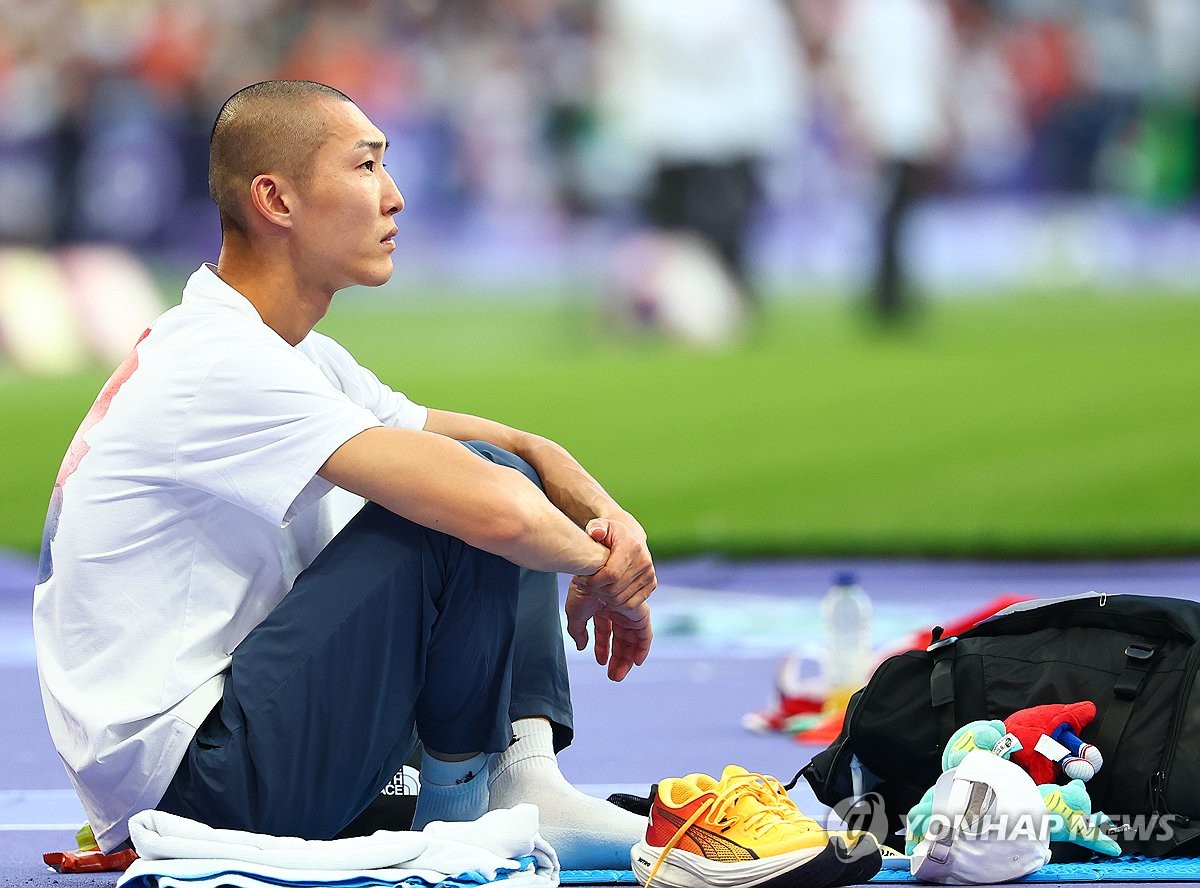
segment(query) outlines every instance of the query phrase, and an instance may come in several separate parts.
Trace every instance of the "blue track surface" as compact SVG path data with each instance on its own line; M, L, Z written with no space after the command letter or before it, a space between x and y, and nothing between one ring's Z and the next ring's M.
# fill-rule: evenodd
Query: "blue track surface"
M818 749L800 745L783 736L751 734L739 725L743 714L771 703L779 657L793 649L815 648L819 640L814 610L834 571L853 567L875 603L875 641L878 646L973 609L1006 592L1049 598L1093 590L1200 598L1200 560L1109 563L993 563L909 561L803 561L735 563L705 558L659 565L660 588L653 598L657 638L650 659L624 682L613 685L587 655L570 651L569 662L577 712L577 742L559 757L565 775L591 793L602 797L613 791L642 791L661 778L698 771L717 774L731 761L788 780ZM40 861L42 852L72 847L74 831L84 819L47 735L41 710L30 630L31 589L35 570L29 559L0 555L0 750L0 886L114 885L115 874L63 876L49 872ZM1118 871L1111 863L1101 871L1046 869L1057 881L1200 881L1194 860L1188 870L1173 862L1136 863ZM792 794L802 808L819 816L824 812L803 785Z
M1139 882L1168 882L1175 883L1200 881L1200 859L1186 858L1155 860L1140 858L1121 858L1083 863L1048 864L1019 882L1053 883L1106 882L1130 883ZM576 870L562 872L561 881L563 885L596 885L637 884L632 871L622 870ZM872 883L904 883L921 884L905 869L884 869L872 879Z

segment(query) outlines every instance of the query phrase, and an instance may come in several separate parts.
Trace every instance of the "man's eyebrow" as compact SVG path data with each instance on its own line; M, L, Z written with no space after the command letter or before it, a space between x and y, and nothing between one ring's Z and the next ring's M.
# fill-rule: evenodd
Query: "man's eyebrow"
M367 148L373 150L385 149L390 147L390 141L385 141L366 139L361 139L354 145L352 150L356 150L362 148Z

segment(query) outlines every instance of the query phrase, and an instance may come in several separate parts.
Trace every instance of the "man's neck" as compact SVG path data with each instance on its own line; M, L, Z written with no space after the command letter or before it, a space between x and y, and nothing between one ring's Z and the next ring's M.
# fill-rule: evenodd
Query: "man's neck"
M305 291L291 267L258 252L231 245L228 240L222 246L215 272L224 282L237 291L253 305L265 324L293 347L304 339L326 312L331 297Z

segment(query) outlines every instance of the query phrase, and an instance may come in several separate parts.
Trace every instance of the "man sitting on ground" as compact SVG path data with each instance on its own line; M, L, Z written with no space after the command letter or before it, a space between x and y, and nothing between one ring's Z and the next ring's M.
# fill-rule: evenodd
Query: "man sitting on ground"
M221 108L212 133L210 187L223 223L219 261L192 274L179 305L157 318L103 389L69 448L54 486L33 609L38 662L49 729L103 850L125 842L131 814L155 807L219 827L309 838L334 838L365 808L422 742L425 755L415 821L475 819L491 808L537 802L543 831L566 867L625 867L645 821L569 786L554 757L572 738L572 714L558 613L557 572L573 575L566 602L568 630L580 650L592 639L597 659L617 682L648 655L652 634L647 600L656 582L644 531L562 447L544 438L479 417L422 407L385 385L315 327L341 288L387 282L403 198L383 163L386 137L344 94L307 81L273 81L241 89Z

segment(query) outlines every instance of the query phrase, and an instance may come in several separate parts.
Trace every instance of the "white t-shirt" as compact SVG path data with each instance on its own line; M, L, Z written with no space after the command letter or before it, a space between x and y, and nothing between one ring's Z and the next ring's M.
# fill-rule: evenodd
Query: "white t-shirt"
M49 729L102 848L108 850L126 838L128 816L158 803L197 729L219 698L233 649L273 608L348 518L348 495L314 474L340 445L363 430L380 425L423 428L428 411L388 388L327 336L313 332L294 348L263 323L253 305L204 266L190 277L181 304L159 316L108 382L80 427L59 471L47 520L33 614L38 666Z
M719 163L776 154L786 147L805 111L805 74L785 7L779 0L653 0L610 0L600 6L602 28L601 107L615 137L642 160Z
M844 7L841 27L833 48L857 121L874 149L889 158L921 162L936 161L950 139L950 122L947 112L958 59L953 25L945 0L852 0Z

